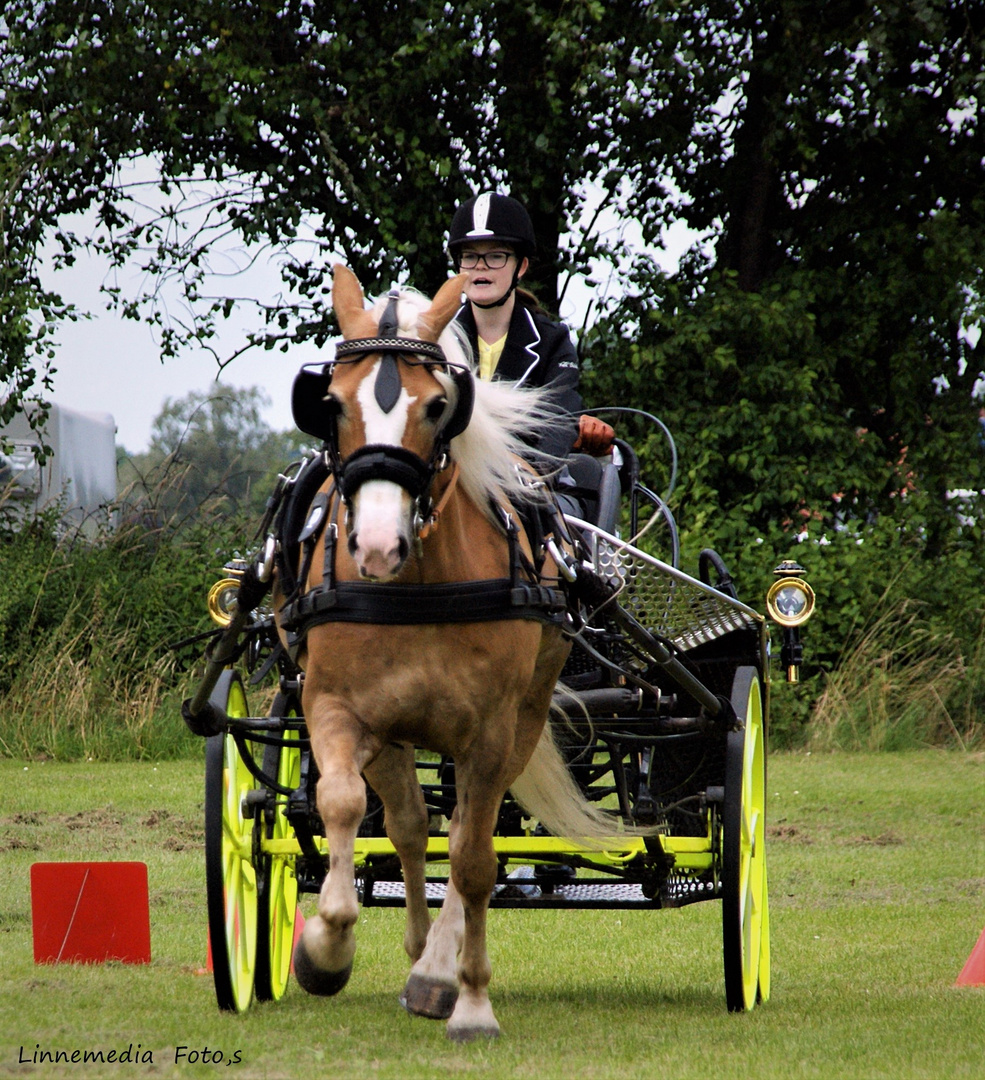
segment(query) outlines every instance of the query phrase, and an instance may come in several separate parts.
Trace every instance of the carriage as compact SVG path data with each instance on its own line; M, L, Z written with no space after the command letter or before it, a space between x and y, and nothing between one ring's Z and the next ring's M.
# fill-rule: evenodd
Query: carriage
M733 1012L751 1009L770 994L770 938L765 833L765 781L770 672L770 620L783 630L783 665L792 680L801 660L798 627L810 616L815 599L796 562L781 563L766 599L769 620L740 599L723 561L713 550L702 551L696 577L680 570L676 528L666 500L643 483L633 447L618 438L607 458L577 461L568 476L577 499L547 523L532 512L525 531L539 538L521 546L516 523L500 523L510 567L495 600L571 644L558 679L548 687L550 715L537 748L547 740L573 794L601 827L575 838L531 815L539 790L554 782L542 774L508 775L510 791L494 800L494 882L482 899L491 908L658 908L721 901L726 1005ZM350 834L325 828L322 739L304 715L313 680L303 618L338 629L336 607L351 605L340 632L360 634L357 652L373 633L429 623L452 588L337 580L338 529L355 533L339 465L363 452L339 454L335 422L312 417L310 404L341 394L328 367L301 371L295 390L295 417L324 438L323 446L284 472L261 529L262 546L253 558L231 560L209 595L209 611L221 628L209 649L206 676L182 712L192 730L206 737L205 842L209 934L217 1002L222 1009L244 1011L253 999L277 1000L285 993L294 962L301 985L317 993L335 993L349 973L325 979L295 942L299 895L319 892L326 921L326 870L337 850L351 845L351 879L361 906L407 906L412 972L401 1001L412 1013L448 1019L459 995L446 970L431 978L425 963L433 948L461 965L463 885L452 886L463 767L442 737L420 746L405 745L385 769L364 770L365 796ZM380 315L375 337L356 336L348 368L374 370L376 401L384 394L380 349L395 348L392 366L403 370L405 340ZM402 812L393 789L397 773L413 780L420 830L414 859L396 823ZM458 907L456 944L424 947L436 935L420 906L439 907ZM476 584L465 605L446 617L441 632L461 633L495 591ZM251 716L246 687L276 678L279 689L264 716ZM644 550L638 535L656 520L666 540L666 562ZM397 462L371 462L367 476L384 484L406 474L404 453ZM469 1014L451 1037L496 1034L495 1021ZM475 389L455 371L442 399ZM532 576L529 553L539 546L549 571ZM437 352L426 352L415 363L432 379ZM290 579L270 601L265 589L278 574ZM503 611L489 615L486 626L503 626ZM382 606L359 607L383 593ZM322 579L313 595L302 583Z

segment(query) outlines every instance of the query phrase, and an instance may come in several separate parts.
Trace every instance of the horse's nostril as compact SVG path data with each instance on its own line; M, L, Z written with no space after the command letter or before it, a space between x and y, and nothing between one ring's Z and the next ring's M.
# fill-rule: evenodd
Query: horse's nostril
M398 552L399 560L401 564L407 559L409 552L409 545L407 540L401 536L398 542Z
M355 556L358 545L358 540L357 535L354 531L348 534L347 545L350 555Z

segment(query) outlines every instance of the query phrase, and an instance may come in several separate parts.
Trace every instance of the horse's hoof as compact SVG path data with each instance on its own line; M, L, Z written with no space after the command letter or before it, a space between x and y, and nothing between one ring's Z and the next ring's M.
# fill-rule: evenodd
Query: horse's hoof
M492 1040L498 1038L500 1034L498 1024L494 1027L477 1026L473 1025L453 1028L449 1025L446 1030L448 1039L457 1043L467 1043L482 1039Z
M411 974L408 979L403 992L399 1000L404 1009L411 1014L433 1019L447 1019L452 1015L458 996L458 985L435 981L419 975Z
M308 993L321 996L332 996L340 992L349 980L352 970L352 962L339 972L332 972L321 970L314 965L304 944L303 938L299 938L295 948L293 961L295 977L299 985Z

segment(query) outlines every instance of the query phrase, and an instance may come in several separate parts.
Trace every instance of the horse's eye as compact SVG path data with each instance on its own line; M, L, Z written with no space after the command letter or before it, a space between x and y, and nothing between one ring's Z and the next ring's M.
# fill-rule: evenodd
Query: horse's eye
M333 394L329 391L323 399L323 406L328 416L337 418L343 413L343 407L341 401Z
M437 422L442 416L447 406L447 398L440 396L430 400L426 407L425 412L427 419L433 422Z

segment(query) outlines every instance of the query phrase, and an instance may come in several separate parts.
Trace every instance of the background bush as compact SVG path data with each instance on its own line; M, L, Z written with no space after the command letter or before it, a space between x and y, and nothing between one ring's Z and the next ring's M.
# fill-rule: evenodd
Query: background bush
M16 526L0 517L0 755L22 758L158 759L199 754L201 741L187 733L179 714L180 703L194 685L204 643L186 640L210 629L205 596L229 557L249 551L257 521L229 514L222 500L208 499L193 515L156 524L152 505L139 512L124 498L125 521L93 543L61 530L53 513ZM956 525L941 558L929 558L922 538L920 498L915 494L898 516L826 529L815 521L800 529L753 530L742 518L703 518L702 529L682 529L682 568L696 574L698 551L708 545L722 553L744 601L761 610L777 563L791 557L805 566L818 598L816 614L803 630L805 658L800 684L787 685L779 664L781 634L773 632L772 747L898 749L923 745L982 746L985 709L985 567L974 558L974 536ZM667 559L666 539L657 528L640 542L654 554Z
M30 758L166 758L200 751L200 741L188 734L179 714L180 701L187 693L204 643L178 645L184 639L211 628L206 609L207 590L220 575L223 564L251 534L244 522L222 516L219 504L204 504L196 515L179 527L169 522L152 528L140 519L123 523L94 542L60 529L56 513L44 514L28 522L0 524L0 755Z

